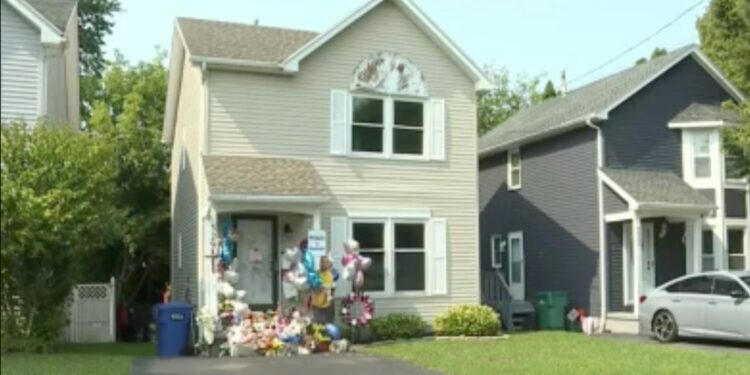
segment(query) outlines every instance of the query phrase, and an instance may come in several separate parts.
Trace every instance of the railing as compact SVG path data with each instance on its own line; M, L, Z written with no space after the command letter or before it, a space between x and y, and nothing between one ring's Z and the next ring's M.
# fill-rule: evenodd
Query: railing
M501 316L501 320L506 330L510 331L514 330L512 312L512 296L508 285L499 269L497 269L492 272L482 272L482 302L500 310Z

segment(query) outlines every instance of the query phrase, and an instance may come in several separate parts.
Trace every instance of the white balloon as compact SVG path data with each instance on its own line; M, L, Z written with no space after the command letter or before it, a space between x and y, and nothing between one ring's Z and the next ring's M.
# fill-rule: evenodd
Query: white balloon
M362 270L366 270L370 267L372 263L372 259L369 257L360 256L359 258L360 268Z
M239 275L237 272L228 270L226 271L225 271L223 276L223 280L233 285L237 283L239 280Z
M218 283L217 288L218 293L221 295L226 299L232 299L235 295L235 288L230 284L224 281Z
M233 310L236 316L244 316L247 311L249 311L249 304L238 301L234 300L229 302L233 306Z
M243 300L247 293L245 290L238 290L237 289L235 298L238 300Z

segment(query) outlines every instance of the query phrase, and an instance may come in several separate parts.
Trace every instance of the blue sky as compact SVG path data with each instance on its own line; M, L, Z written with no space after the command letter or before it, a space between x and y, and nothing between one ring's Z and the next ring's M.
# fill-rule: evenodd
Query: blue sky
M425 13L479 65L490 64L507 67L512 75L523 74L527 76L545 74L557 84L562 69L567 71L568 80L572 80L618 54L655 31L699 0L414 0ZM106 50L110 57L116 48L131 62L152 59L156 46L167 48L171 43L173 19L182 16L251 23L257 18L261 25L286 27L324 32L367 0L122 0L123 11L115 17L114 33L108 37ZM632 65L637 58L650 54L655 47L675 48L699 41L694 22L706 9L709 1L705 2L652 40L598 72L570 85L576 86Z

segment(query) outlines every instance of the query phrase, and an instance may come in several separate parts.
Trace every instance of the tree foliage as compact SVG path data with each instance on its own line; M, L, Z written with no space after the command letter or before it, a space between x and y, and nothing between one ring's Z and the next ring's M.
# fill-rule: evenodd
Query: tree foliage
M556 90L552 81L548 80L541 95L541 100L545 100L556 97L558 94Z
M99 79L106 65L103 48L105 37L111 34L114 25L112 18L115 13L121 10L120 0L78 0L79 55L81 75L80 84L81 108L82 118L87 119L90 112L90 108L97 94Z
M706 13L698 20L697 25L703 52L716 64L728 78L746 97L750 97L750 1L744 0L712 0ZM738 166L745 176L750 175L750 104L746 102L737 105L731 103L727 104L740 113L743 119L740 126L725 129L723 133L725 152L737 156Z
M89 126L90 131L97 134L113 145L113 167L118 188L112 198L113 204L123 212L124 219L120 224L120 237L114 238L111 244L97 252L98 261L89 263L86 273L91 276L106 280L110 275L115 275L118 281L118 294L123 300L132 301L148 277L163 276L168 272L169 240L169 152L161 140L161 133L167 85L167 73L162 63L165 55L162 51L153 61L131 66L120 56L107 68L102 78L100 98L94 104Z
M63 309L72 287L77 282L75 266L89 252L107 242L118 220L119 211L111 205L111 197L116 190L110 144L93 134L82 134L66 127L42 124L32 128L19 123L2 127L1 166L1 236L2 330L3 342L8 337L38 338L46 342L56 338L64 322Z
M516 77L515 81L512 81L507 70L503 68L486 67L486 73L496 87L492 90L487 90L478 93L478 134L482 135L501 123L520 110L541 101L543 97L538 88L540 81L539 77L528 78L520 75Z
M650 59L651 60L667 54L668 50L664 48L662 48L656 47L652 52ZM635 63L635 65L640 65L650 60L648 59L644 57L640 57Z

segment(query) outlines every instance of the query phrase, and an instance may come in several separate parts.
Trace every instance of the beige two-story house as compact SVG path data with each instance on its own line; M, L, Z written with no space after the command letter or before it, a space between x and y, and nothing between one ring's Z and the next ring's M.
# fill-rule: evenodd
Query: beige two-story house
M280 252L301 242L311 229L324 231L326 247L338 268L343 254L342 243L349 238L359 241L362 254L373 259L363 287L376 303L376 315L394 312L416 313L428 320L451 305L479 303L476 129L477 125L476 90L490 87L480 69L423 13L409 0L371 0L325 33L319 33L247 24L180 18L175 22L163 140L172 145L172 295L175 300L210 306L216 303L210 284L217 267L218 240L237 232L233 263L240 275L239 288L248 291L244 299L252 307L269 307L294 294L294 288L282 282ZM335 295L340 296L349 290L350 284L339 279Z

